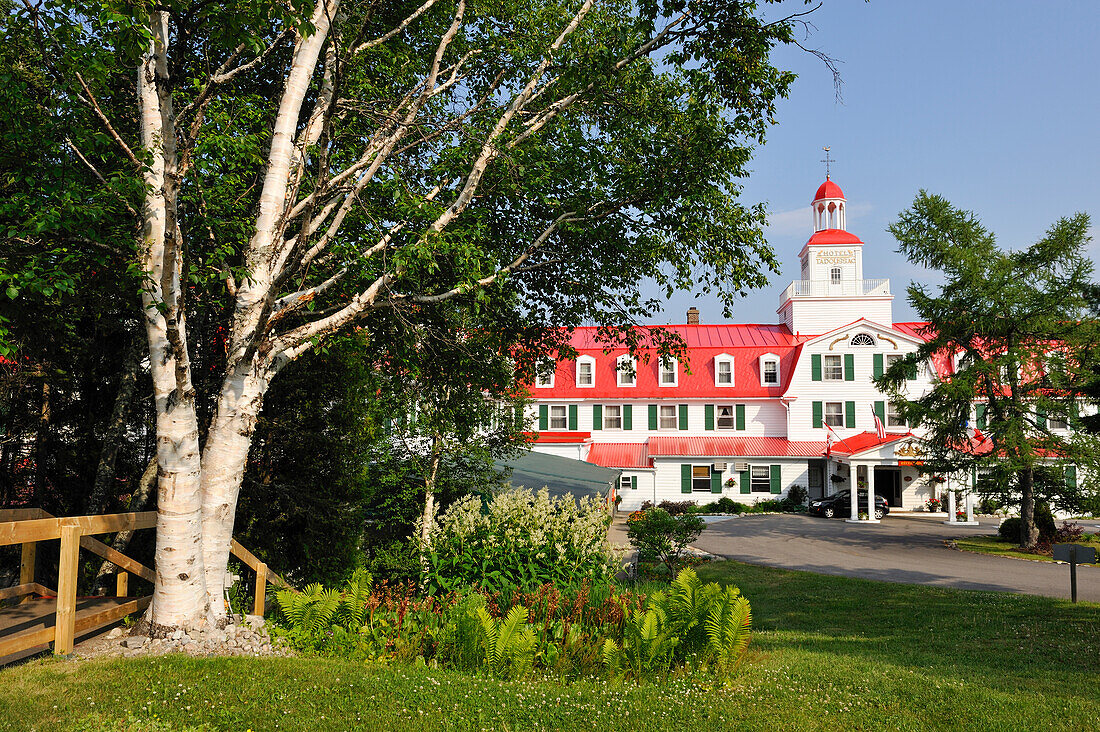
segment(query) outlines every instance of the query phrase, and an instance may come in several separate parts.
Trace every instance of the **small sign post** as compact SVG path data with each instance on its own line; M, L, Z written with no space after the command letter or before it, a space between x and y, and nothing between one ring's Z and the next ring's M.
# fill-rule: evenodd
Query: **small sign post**
M1053 549L1053 557L1055 561L1068 562L1070 567L1071 597L1072 602L1077 603L1077 563L1096 563L1096 550L1092 547L1075 544L1054 544Z

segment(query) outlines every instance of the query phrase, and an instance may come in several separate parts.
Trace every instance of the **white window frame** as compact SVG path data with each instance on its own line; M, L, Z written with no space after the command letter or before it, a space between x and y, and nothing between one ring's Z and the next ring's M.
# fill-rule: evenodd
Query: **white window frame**
M624 491L628 491L632 490L633 483L632 476L626 475L625 474L620 476L620 492Z
M1068 419L1066 415L1054 412L1046 414L1046 428L1049 430L1065 431L1069 429Z
M623 430L623 409L621 404L604 404L602 408L603 430Z
M906 421L901 417L897 410L897 404L891 401L887 402L886 411L886 427L906 427L907 425Z
M619 356L616 360L616 382L619 387L635 387L637 383L638 372L636 359L627 354ZM630 379L628 382L624 379Z
M770 465L752 465L750 468L750 493L771 493L771 469ZM758 485L763 485L763 488L758 488ZM762 471L763 475L757 475Z
M760 380L761 386L777 386L781 383L780 364L780 357L775 354L770 353L762 355L759 359ZM765 380L766 368L766 364L774 364L776 379L773 383Z
M692 493L710 493L712 490L711 483L713 470L711 465L692 465ZM703 471L707 472L703 476ZM705 480L705 487L703 482Z
M568 431L568 405L549 405L548 414L548 429L554 431ZM555 426L555 419L561 419L561 426ZM560 416L555 414L555 410L561 410Z
M855 347L873 347L877 346L877 341L871 333L861 332L853 336L849 341L849 345ZM856 339L869 339L871 343L857 343Z
M536 388L553 388L555 379L556 367L556 362L552 360L548 359L539 363L536 367L536 371L535 384Z
M658 387L674 387L678 386L678 380L679 362L677 358L668 357L666 358L661 358L658 365ZM671 370L672 380L670 383L665 383L664 376ZM671 363L671 369L666 367Z
M830 284L837 285L842 283L842 279L843 275L842 268L838 267L834 267L830 269Z
M658 410L658 430L679 430L679 418L678 405L672 405L659 405ZM665 426L666 414L666 410L672 410L670 419L672 420L671 426Z
M736 406L732 404L728 405L717 405L715 409L715 428L721 430L736 430ZM729 419L727 426L722 424L723 419ZM728 410L728 415L722 415L723 410Z
M885 354L885 369L887 370L895 363L900 360L904 358L905 354Z
M843 356L839 354L824 354L822 358L822 379L825 381L844 381L844 369ZM836 359L837 367L837 371L833 372L829 364L831 359ZM834 373L837 375L829 375Z
M833 427L844 427L845 421L845 406L843 401L839 401L837 402L825 402L823 406L823 423ZM829 421L830 413L829 407L833 405L839 406L839 421L834 424Z
M576 384L577 388L594 388L596 380L595 378L596 364L595 358L588 356L579 356L576 361ZM582 368L582 364L589 365L591 370L591 383L583 384L581 378Z
M715 368L714 377L716 387L734 387L735 385L734 356L724 353L714 357L714 364ZM729 382L723 382L720 378L722 365L728 365L729 371Z

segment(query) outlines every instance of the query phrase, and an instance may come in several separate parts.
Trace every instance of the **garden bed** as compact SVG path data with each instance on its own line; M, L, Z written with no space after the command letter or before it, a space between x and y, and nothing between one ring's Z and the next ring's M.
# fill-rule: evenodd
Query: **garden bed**
M974 536L958 538L952 541L953 547L963 551L1014 558L1049 562L1054 561L1052 556L1048 553L1042 553L1030 552L1023 549L1015 542L1005 540L995 535ZM1087 534L1075 543L1094 547L1100 554L1100 535L1092 534Z

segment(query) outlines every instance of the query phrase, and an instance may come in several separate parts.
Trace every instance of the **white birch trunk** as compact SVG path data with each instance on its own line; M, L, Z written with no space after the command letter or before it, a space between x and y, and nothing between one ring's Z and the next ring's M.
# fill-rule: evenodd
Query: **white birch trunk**
M202 555L200 455L194 397L185 351L172 346L172 328L177 332L177 342L187 343L182 313L171 323L166 315L178 301L179 289L178 253L169 242L175 231L175 187L169 176L175 165L175 132L172 108L157 91L157 75L166 76L167 13L154 11L149 18L154 41L138 69L137 87L139 100L142 143L152 158L143 175L147 188L143 209L144 236L142 262L147 279L142 293L156 410L158 481L158 509L155 563L157 579L151 604L146 616L153 629L202 627L206 617L206 597Z
M206 593L212 618L217 622L225 616L224 595L226 575L238 496L246 466L253 434L270 378L269 374L253 368L228 374L218 399L215 416L210 426L202 459L202 527Z

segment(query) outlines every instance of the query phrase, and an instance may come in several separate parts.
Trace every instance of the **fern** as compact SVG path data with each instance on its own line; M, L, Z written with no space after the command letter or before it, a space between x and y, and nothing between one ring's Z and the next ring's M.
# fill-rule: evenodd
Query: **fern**
M749 601L740 594L737 588L727 587L720 598L712 603L704 625L707 638L707 650L714 663L720 679L724 679L743 655L750 639L751 611Z
M336 612L336 618L338 623L350 631L357 631L365 624L367 615L366 606L371 594L372 576L365 570L361 568L356 570L352 577L348 582Z
M332 624L342 597L338 591L324 589L320 584L314 583L305 588L302 592L298 593L288 590L279 591L276 596L281 611L291 627L298 629L310 634L317 634Z
M481 640L486 667L490 674L498 678L517 678L528 674L533 666L536 637L534 630L527 624L528 610L525 606L517 605L511 608L504 620L498 620L492 617L484 607L478 607L475 612L478 619L481 632Z

